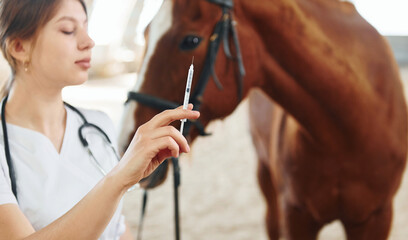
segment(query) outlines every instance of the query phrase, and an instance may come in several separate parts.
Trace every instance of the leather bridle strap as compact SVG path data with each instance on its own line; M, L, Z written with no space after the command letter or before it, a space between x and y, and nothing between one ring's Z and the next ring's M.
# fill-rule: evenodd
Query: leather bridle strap
M169 101L156 97L146 94L138 93L132 91L128 93L128 97L125 103L126 104L130 101L132 100L160 111L164 111L164 110L177 108L179 105L173 102ZM205 129L203 124L198 120L192 121L188 120L187 123L193 124L196 128L201 136L207 136L212 134L210 134L205 132ZM189 132L185 131L183 132L187 133ZM183 134L186 135L188 134Z
M234 5L232 0L207 0L207 1L218 5L223 8L227 8L232 9Z
M126 105L129 101L133 100L137 102L150 107L156 109L160 111L164 111L164 110L177 108L179 105L173 102L169 101L156 97L146 94L144 94L136 92L128 92L128 97L125 103Z
M241 101L243 96L243 78L245 75L245 70L242 59L238 37L232 18L231 9L233 6L232 0L227 1L225 0L207 0L210 2L218 4L222 7L223 16L215 25L213 33L210 38L210 41L205 60L203 69L197 84L193 93L191 102L193 103L195 111L200 109L200 108L205 90L211 75L215 83L220 90L223 89L222 85L215 73L214 67L221 41L223 41L225 54L229 58L237 61L239 71L238 86L238 100ZM231 33L235 47L236 55L236 60L232 57L229 45L229 37ZM187 122L185 126L185 132L188 133L192 123Z

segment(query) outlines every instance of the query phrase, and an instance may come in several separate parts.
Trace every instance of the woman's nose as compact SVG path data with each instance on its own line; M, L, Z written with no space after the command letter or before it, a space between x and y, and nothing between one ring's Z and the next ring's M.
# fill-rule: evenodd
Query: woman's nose
M82 35L81 40L80 38L79 46L78 46L80 50L84 50L91 49L95 46L95 42L92 39L88 34L88 32L84 32Z

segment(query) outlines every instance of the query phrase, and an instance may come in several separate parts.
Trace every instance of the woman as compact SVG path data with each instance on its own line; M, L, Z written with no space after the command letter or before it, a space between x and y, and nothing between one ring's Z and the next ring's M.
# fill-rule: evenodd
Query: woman
M121 209L120 202L124 193L141 179L149 175L165 158L178 156L180 152L189 152L188 142L176 129L168 125L173 121L186 118L197 119L200 113L194 111L179 109L166 111L156 116L150 121L139 128L120 162L116 164L115 154L107 146L105 137L94 128L85 129L83 133L92 151L92 157L78 137L78 129L87 121L100 127L111 140L114 136L111 123L107 116L99 112L80 109L78 112L62 102L61 91L65 86L80 84L87 80L87 71L90 66L91 50L95 43L87 35L87 22L86 9L82 0L0 0L0 40L3 53L11 66L14 80L6 97L2 102L3 110L1 117L5 120L2 126L0 145L0 238L1 239L128 239L125 234L125 225L120 214ZM109 172L104 176L103 171Z

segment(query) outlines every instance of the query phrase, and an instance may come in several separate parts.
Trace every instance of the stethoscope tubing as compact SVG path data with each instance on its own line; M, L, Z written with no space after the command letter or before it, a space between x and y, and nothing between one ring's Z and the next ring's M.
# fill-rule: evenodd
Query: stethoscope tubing
M9 176L10 178L12 191L17 200L18 200L17 193L17 189L15 175L14 167L12 163L10 152L8 137L5 114L5 106L8 98L7 94L3 100L1 108L1 118L3 134L4 146L5 154L9 172Z
M83 123L78 130L78 136L83 146L87 151L90 155L97 169L101 172L104 177L107 173L103 168L99 161L96 159L89 146L89 144L83 134L83 130L87 128L91 128L95 129L102 135L104 139L112 150L118 162L119 162L120 158L110 139L106 133L102 129L96 125L88 122L84 115L76 108L69 104L64 102L65 107L66 106L78 114L83 121ZM7 104L8 95L2 100L1 113L1 120L3 133L4 147L5 154L9 171L9 176L11 181L11 185L12 191L18 201L17 192L16 179L15 172L11 157L9 144L8 137L8 133L6 123L5 110L6 102Z

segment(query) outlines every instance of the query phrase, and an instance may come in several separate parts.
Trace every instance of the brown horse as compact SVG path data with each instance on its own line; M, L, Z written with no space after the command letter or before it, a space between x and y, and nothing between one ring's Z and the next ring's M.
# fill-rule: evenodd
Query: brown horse
M217 22L233 18L236 24L229 28L225 45L221 43L220 50L216 58L215 70L224 88L220 90L215 81L209 81L202 96L198 99L201 115L201 122L205 127L211 120L222 118L233 112L240 100L239 67L237 57L231 60L228 56L228 46L235 57L240 55L231 29L235 26L241 46L241 53L246 72L242 87L243 97L249 96L250 106L251 132L259 158L259 182L267 203L267 226L270 239L315 239L322 226L336 219L343 223L348 239L387 239L392 219L392 200L399 186L406 162L407 150L407 113L398 68L388 45L382 36L360 16L351 3L333 0L235 0L231 11L231 1L221 0L166 0L150 26L148 47L135 91L182 104L187 71L192 56L195 56L196 73L192 89L196 89L199 76L206 73L206 54L213 41L223 36L212 33ZM127 106L121 143L126 146L128 140L139 126L159 111L140 103L130 102ZM193 139L201 132L193 125L189 137Z

